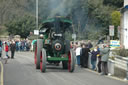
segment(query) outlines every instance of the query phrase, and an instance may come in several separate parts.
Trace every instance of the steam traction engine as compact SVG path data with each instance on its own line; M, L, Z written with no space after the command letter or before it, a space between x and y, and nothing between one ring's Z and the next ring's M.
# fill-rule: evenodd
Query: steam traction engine
M70 41L65 39L65 31L70 28L70 27L72 23L71 21L65 18L59 17L59 16L54 18L48 19L44 21L43 22L42 26L39 31L40 38L38 39L37 40L35 44L35 59L36 69L40 69L42 73L43 72L47 71L46 70L46 65L47 61L49 63L54 63L56 64L62 62L62 65L63 69L67 69L70 71L68 72L73 72L75 68L75 54L71 48L70 47Z

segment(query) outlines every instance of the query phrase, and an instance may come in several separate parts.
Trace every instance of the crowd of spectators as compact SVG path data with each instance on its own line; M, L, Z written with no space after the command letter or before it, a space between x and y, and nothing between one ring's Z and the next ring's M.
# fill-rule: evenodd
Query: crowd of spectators
M12 42L13 41L14 44L15 42L15 48L16 46L15 50L18 51L30 51L31 50L31 46L32 40L3 40L3 41L0 40L2 44L1 43L3 50L5 46L5 44L6 42L9 48L10 51L10 46Z
M0 40L0 60L2 57L5 61L5 65L7 62L7 61L9 58L14 59L15 50L17 52L24 52L29 51L33 51L33 47L32 40L26 40L28 39L24 40L26 39L22 40ZM2 54L3 52L1 51L5 51L5 56L2 56ZM11 55L8 55L9 50L11 53Z
M109 50L109 45L107 44L102 44L104 43L100 44L96 44L96 46L93 46L91 42L91 41L86 42L88 43L82 43L78 44L78 41L75 45L74 48L73 48L76 54L77 65L81 67L82 68L88 68L89 64L88 66L89 62L91 63L91 69L95 71L99 71L97 72L101 73L101 75L108 75L108 68L107 64L109 56L110 48ZM89 56L91 60L89 61ZM103 46L100 46L101 45Z
M31 45L31 41L29 40L17 40L16 42L15 40L16 47L16 51L30 51Z

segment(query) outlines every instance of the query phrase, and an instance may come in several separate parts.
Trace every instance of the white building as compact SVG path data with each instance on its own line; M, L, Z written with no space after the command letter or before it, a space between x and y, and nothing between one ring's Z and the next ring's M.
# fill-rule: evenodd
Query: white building
M122 15L121 18L121 45L124 46L127 50L128 48L128 0L124 0L124 6L121 11Z

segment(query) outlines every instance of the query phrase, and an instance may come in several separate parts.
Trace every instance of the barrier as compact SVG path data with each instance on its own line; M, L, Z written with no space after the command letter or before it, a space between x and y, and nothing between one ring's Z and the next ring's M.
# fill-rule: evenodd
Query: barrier
M115 56L115 67L117 67L121 69L125 70L125 72L126 78L124 79L128 80L128 57L123 57L116 55Z

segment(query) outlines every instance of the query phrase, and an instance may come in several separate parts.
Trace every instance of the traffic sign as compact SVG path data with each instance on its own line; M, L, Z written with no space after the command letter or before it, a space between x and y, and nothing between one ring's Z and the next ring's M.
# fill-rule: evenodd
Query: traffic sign
M109 34L110 36L114 36L114 25L110 25L109 28Z
M34 35L39 35L39 30L34 30Z
M72 38L76 39L76 34L72 34Z

